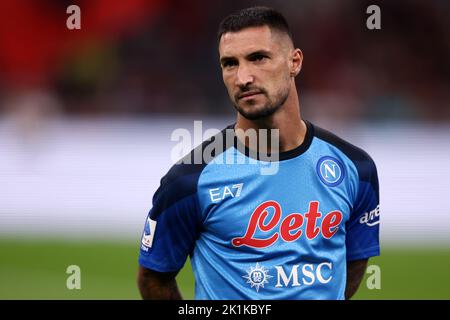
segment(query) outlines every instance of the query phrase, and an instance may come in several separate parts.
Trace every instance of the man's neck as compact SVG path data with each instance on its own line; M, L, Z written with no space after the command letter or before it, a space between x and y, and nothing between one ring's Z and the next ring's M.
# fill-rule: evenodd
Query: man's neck
M254 120L249 120L238 114L237 120L235 128L236 129L240 129L245 133L249 128L257 131L258 133L260 129L279 129L279 143L278 150L271 150L271 152L284 152L294 149L303 143L305 138L307 129L306 124L302 120L300 114L300 109L296 89L294 95L292 91L290 96L286 101L284 105L279 108L279 110L270 116L265 118ZM238 131L236 132L238 139L250 149L256 150L255 146L250 146L247 140ZM268 145L270 150L270 138L264 145ZM266 152L260 149L259 152ZM261 144L258 140L258 145L262 145Z

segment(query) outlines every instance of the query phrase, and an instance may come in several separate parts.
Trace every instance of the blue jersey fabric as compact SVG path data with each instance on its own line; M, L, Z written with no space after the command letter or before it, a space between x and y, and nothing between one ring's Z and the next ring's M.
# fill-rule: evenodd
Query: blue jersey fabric
M181 269L190 254L195 280L195 299L344 299L347 262L379 255L379 200L378 179L375 164L367 153L325 130L306 121L307 131L304 142L296 149L280 153L276 174L261 174L261 169L271 164L251 154L248 149L239 148L235 136L232 143L225 143L226 138L234 134L233 124L192 151L181 163L174 165L162 179L161 184L153 198L153 205L148 215L143 233L139 259L140 266L160 272L175 272ZM198 162L198 156L204 155L213 142L224 143L221 152L212 151L210 160ZM191 164L196 156L198 164Z

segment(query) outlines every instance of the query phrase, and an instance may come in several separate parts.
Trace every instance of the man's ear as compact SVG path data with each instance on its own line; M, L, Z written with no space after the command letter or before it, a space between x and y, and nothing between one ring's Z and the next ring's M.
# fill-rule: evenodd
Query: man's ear
M291 60L291 69L290 73L292 77L296 77L299 74L302 67L303 55L302 51L299 49L297 48L292 51Z

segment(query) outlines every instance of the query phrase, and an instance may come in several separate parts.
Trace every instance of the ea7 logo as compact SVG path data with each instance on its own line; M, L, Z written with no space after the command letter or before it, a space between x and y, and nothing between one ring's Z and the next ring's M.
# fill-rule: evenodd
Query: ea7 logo
M375 209L369 212L364 213L359 220L360 224L365 224L370 227L379 224L379 204Z
M219 188L214 188L209 190L210 197L212 202L218 202L228 197L234 198L240 196L243 187L243 183L239 183L237 184L236 184Z

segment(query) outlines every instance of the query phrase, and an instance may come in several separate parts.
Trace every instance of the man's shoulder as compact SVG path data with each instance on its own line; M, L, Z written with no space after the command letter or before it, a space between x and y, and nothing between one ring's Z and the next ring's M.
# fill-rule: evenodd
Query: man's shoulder
M374 172L376 173L376 167L375 163L373 159L366 151L359 147L342 138L328 130L322 128L316 125L313 125L314 135L317 138L335 147L336 148L352 161L356 168L361 179L365 180L370 179Z
M197 193L197 186L201 173L208 163L203 156L203 151L213 143L221 142L223 141L222 137L228 126L218 133L205 141L193 149L185 156L175 163L161 179L159 188L157 190L154 195L153 201L155 212L161 212L166 208L175 203Z
M174 181L187 180L196 181L205 167L216 157L222 152L224 152L229 146L229 140L226 135L233 131L233 124L224 128L219 132L204 141L175 163L161 180L161 185L165 185L173 183Z

